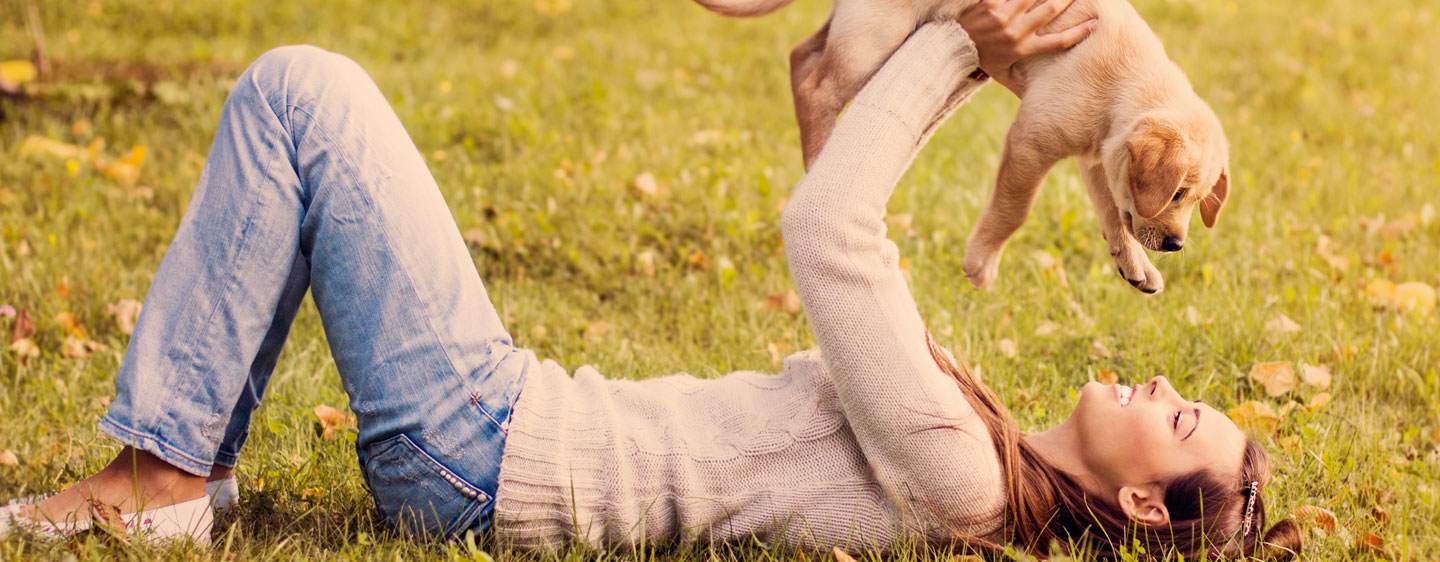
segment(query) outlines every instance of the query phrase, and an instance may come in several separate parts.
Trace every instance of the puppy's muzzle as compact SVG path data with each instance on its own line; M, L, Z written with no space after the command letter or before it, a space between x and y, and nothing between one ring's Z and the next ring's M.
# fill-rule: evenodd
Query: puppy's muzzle
M1172 236L1167 236L1163 239L1160 250L1166 252L1173 252L1181 250L1184 245L1184 240L1178 237Z

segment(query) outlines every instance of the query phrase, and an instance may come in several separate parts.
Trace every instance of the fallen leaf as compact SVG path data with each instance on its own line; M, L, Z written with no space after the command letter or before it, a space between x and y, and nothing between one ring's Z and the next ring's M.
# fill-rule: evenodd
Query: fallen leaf
M67 282L63 281L57 285L55 289L55 293L58 299L63 301L68 300L71 294L71 290ZM53 234L52 236L52 244L54 241Z
M80 358L85 357L94 352L104 349L102 344L73 335L67 335L61 347L62 354L67 357L76 358Z
M301 495L301 500L308 500L314 498L319 498L325 496L324 491L317 487L311 487L304 490Z
M56 315L53 319L55 323L61 327L62 331L70 335L83 338L85 334L83 326L72 312L63 312Z
M1266 394L1272 397L1278 397L1296 388L1296 382L1294 372L1289 362L1265 362L1255 364L1249 374L1249 378L1263 385L1265 389Z
M1366 532L1356 540L1355 549L1370 554L1381 554L1385 540L1373 532Z
M1312 397L1306 407L1308 410L1313 411L1323 407L1329 403L1332 399L1331 393L1325 392L1321 392Z
M649 172L645 172L636 177L634 181L634 187L644 195L653 197L660 195L660 188L654 176Z
M126 298L120 300L113 304L107 305L107 314L115 318L117 324L122 332L127 335L133 334L135 324L142 309L142 303L133 299Z
M1285 315L1278 312L1265 324L1266 331L1273 334L1293 333L1301 331L1301 326Z
M18 457L14 451L9 449L6 449L0 452L0 466L18 466L19 462Z
M342 435L346 428L354 427L355 421L353 417L340 410L322 404L314 407L314 414L322 430L322 439L331 440Z
M1093 358L1111 358L1113 354L1101 341L1096 340L1092 342L1090 349L1090 356Z
M1251 400L1245 402L1228 411L1227 416L1241 428L1247 430L1260 431L1267 433L1275 431L1278 427L1281 419L1269 404Z
M1109 385L1118 384L1118 374L1114 371L1101 368L1096 372L1096 381L1102 384Z
M1371 506L1370 516L1383 525L1388 524L1390 517L1387 511L1382 507L1378 505Z
M1435 289L1424 283L1413 281L1399 284L1395 289L1395 307L1402 311L1414 311L1424 315L1432 311L1436 307L1437 297Z
M23 361L28 358L38 358L40 354L39 349L30 338L22 338L12 342L8 349L13 352Z
M7 60L0 63L0 81L7 81L16 85L20 85L34 80L38 74L36 66L31 62L27 60Z
M1301 377L1304 383L1322 390L1328 389L1332 384L1331 367L1324 365L1317 366L1300 363Z
M708 256L701 250L697 249L688 256L687 261L693 266L700 268L705 268L709 261Z
M802 303L796 292L791 288L781 292L772 294L766 296L766 306L773 310L781 311L793 314L800 312L802 308Z
M29 313L28 309L21 309L18 313L14 324L12 328L11 341L13 343L30 337L35 331L35 327Z
M832 554L837 562L855 562L857 561L837 546L832 548Z
M1321 507L1305 505L1295 508L1291 513L1291 517L1295 519L1297 523L1303 526L1313 526L1323 531L1326 536L1333 534L1337 527L1338 520L1333 512Z
M1018 351L1016 343L1012 340L1008 338L1004 338L998 341L998 346L1002 354L1009 358L1016 358Z

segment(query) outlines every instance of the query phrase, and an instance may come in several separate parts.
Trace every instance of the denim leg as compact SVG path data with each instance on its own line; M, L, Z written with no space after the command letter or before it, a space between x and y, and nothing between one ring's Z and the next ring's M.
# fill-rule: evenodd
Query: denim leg
M117 378L117 397L100 425L102 431L197 475L207 474L248 393L258 399L301 295L296 267L308 267L309 284L341 379L358 419L357 453L383 516L412 519L411 530L448 531L473 523L495 492L500 448L531 355L514 350L435 182L392 109L362 69L347 58L312 47L284 47L265 54L244 73L227 100L200 183L151 286Z

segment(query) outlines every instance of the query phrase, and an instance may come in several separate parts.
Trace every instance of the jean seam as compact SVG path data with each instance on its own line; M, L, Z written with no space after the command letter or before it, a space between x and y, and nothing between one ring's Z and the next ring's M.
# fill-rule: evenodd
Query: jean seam
M360 187L354 176L358 166L343 150L334 152L345 165L345 174L354 192L372 213L376 206ZM428 310L421 310L429 333L443 354L452 374L457 377L464 377L439 333ZM316 119L314 115L303 107L286 102L287 111L296 111L305 114L310 124L314 125L314 130L328 146L339 146L321 124L323 120ZM419 293L408 261L402 261L401 274L405 276L407 287L419 302L426 302ZM388 224L381 223L379 231L387 250L397 256L404 256L402 252L397 251L393 243L393 237ZM387 177L394 177L392 171L386 168ZM316 199L319 195L318 189L311 197ZM488 369L492 366L488 360L484 367ZM294 131L286 131L291 133L293 143ZM299 149L297 145L296 150L298 155Z
M204 460L184 451L155 434L140 431L118 421L107 414L100 421L101 430L110 429L115 433L119 433L124 435L111 435L118 440L138 449L146 450L140 443L131 443L126 441L143 441L148 440L164 451L180 457L184 460L196 464L195 468L200 468L203 472L208 473L213 462Z

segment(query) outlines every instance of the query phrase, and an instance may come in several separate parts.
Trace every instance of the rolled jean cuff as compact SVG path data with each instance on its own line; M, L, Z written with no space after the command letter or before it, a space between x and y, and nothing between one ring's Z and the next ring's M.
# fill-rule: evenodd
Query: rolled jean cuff
M216 457L213 464L223 466L229 468L234 468L238 463L239 455L233 455L222 451L216 452Z
M168 443L162 438L154 434L137 431L115 420L107 414L98 424L98 429L121 443L152 454L169 464L188 473L200 476L208 476L212 469L213 461L206 461L187 453Z

